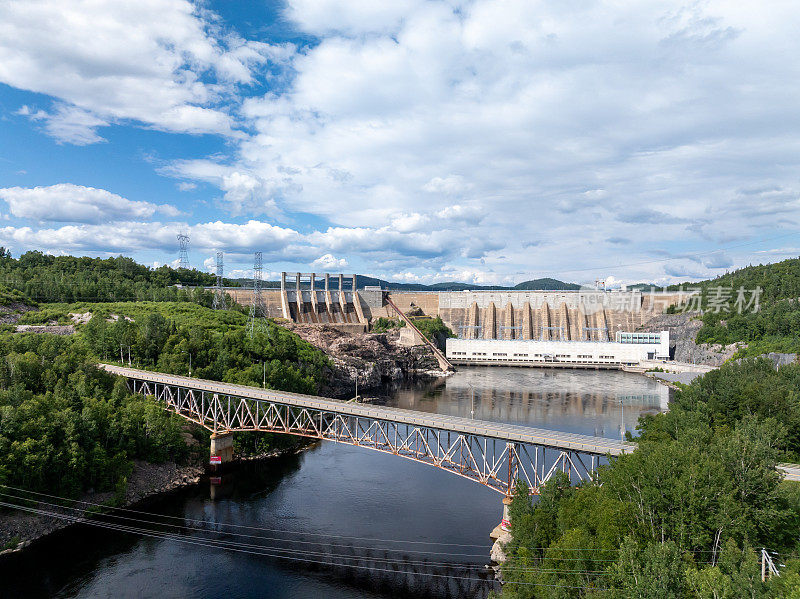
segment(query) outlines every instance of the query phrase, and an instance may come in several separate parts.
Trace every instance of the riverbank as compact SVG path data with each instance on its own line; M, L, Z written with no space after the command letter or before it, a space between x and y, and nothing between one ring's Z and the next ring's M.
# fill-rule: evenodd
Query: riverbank
M115 498L115 492L88 492L76 499L74 505L86 507L86 514L96 505L105 505L110 507L129 508L162 498L182 489L200 484L207 471L204 462L182 465L171 462L156 464L136 460L134 464L123 501L112 503ZM53 516L45 516L8 508L0 520L0 557L21 551L35 542L78 523ZM234 463L253 463L302 453L312 446L314 442L307 442L257 455L245 456L236 459ZM75 509L61 508L50 505L31 505L32 508L59 513L72 518L82 517L85 513L76 514ZM42 502L56 503L55 499L42 496ZM19 496L27 495L8 489L3 491Z
M117 507L129 507L159 495L166 494L180 488L198 483L205 470L200 464L182 465L172 462L154 464L135 460L124 497ZM38 515L9 508L0 519L0 545L3 549L0 556L22 549L37 540L75 523L55 517ZM110 506L115 498L115 492L90 492L80 496L76 501L86 503L77 505L97 504ZM44 510L73 515L75 510L61 509L50 506L41 506ZM10 489L5 491L24 498L25 493L18 493ZM44 501L55 502L55 500L43 498Z

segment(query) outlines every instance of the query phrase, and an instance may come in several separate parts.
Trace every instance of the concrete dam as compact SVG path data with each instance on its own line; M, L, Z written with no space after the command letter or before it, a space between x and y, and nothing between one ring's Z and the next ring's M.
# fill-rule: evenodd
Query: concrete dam
M297 323L326 324L352 331L367 331L371 322L379 317L393 318L397 315L386 299L390 300L404 313L411 312L421 316L438 317L459 337L467 339L486 339L564 341L614 341L617 331L633 331L672 305L685 301L685 294L664 292L580 290L574 291L454 291L450 292L386 291L375 287L355 288L355 275L317 275L313 273L282 273L281 288L261 289L261 299L266 317L287 319ZM243 306L253 303L253 290L244 288L226 288L226 293Z

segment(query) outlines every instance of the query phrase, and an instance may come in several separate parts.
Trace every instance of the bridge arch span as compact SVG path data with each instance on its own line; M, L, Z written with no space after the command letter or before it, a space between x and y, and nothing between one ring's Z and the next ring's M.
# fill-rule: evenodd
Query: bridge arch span
M282 433L348 444L398 456L433 466L479 483L510 498L517 480L525 480L533 494L557 472L564 471L573 482L589 479L602 459L634 450L634 445L608 439L387 407L348 403L331 399L204 380L102 364L103 369L126 378L132 391L153 397L171 411L216 433L256 431Z

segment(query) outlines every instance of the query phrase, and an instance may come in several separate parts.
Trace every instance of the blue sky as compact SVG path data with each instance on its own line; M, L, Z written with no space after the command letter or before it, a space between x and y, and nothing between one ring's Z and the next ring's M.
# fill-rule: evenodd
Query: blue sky
M227 274L248 277L253 251L264 251L265 270L346 271L411 282L513 283L546 275L572 281L673 282L713 276L733 267L800 256L800 62L800 10L794 2L771 2L769 11L754 3L647 1L639 3L496 0L399 0L389 3L354 0L225 1L147 0L135 3L35 0L0 3L0 243L17 255L29 249L83 255L131 255L148 266L177 260L177 232L190 233L192 265L211 270L215 251L224 250Z

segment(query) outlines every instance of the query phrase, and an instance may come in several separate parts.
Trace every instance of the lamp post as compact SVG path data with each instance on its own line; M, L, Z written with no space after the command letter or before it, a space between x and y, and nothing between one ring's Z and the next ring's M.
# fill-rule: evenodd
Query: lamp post
M468 383L467 384L471 390L471 410L470 412L471 418L475 419L474 418L474 388L472 384Z

